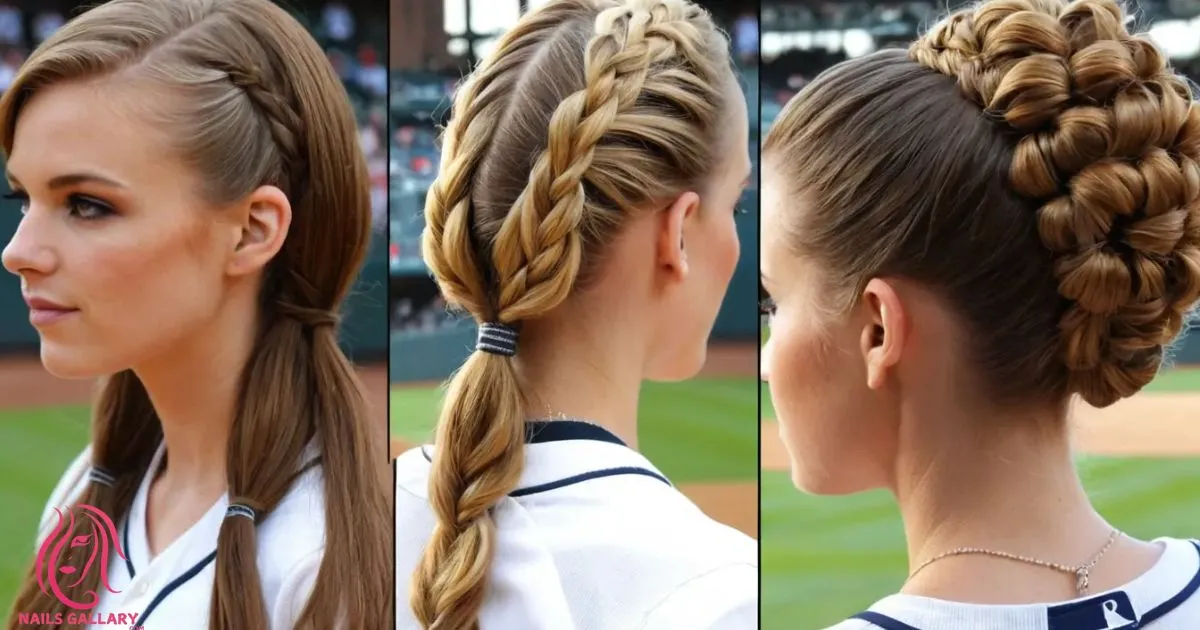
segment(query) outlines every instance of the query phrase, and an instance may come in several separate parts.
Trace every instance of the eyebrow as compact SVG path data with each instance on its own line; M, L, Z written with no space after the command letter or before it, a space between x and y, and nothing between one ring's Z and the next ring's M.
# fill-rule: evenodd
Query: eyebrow
M127 187L124 184L97 174L85 172L71 173L56 176L50 179L47 185L51 190L55 189L62 188L83 183L94 183L113 188L123 189ZM9 182L20 184L19 179L10 171L6 171L6 176Z

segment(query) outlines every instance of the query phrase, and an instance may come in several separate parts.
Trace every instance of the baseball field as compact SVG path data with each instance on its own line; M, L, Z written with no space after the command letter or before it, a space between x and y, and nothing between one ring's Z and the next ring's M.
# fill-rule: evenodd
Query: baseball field
M823 628L869 606L874 600L898 590L906 576L907 564L902 528L892 497L883 491L847 497L827 498L802 495L792 486L766 386L762 387L762 629L767 630L805 630ZM1200 537L1200 369L1179 368L1162 373L1146 391L1102 411L1081 405L1074 410L1072 420L1081 476L1098 509L1116 526L1135 537L1150 538L1161 536Z
M80 453L89 440L89 404L93 386L90 382L60 380L50 376L43 370L36 356L14 357L0 357L0 444L4 449L4 456L0 458L0 610L6 618L18 585L35 551L35 528L51 491L69 463ZM359 373L366 386L380 430L380 440L385 439L387 376L385 365L360 366Z
M701 377L682 383L668 384L648 383L642 389L639 416L639 447L677 486L711 516L756 537L758 530L758 427L754 421L758 403L757 349L753 342L710 346L708 360ZM441 395L439 383L394 386L391 396L391 426L394 453L398 454L412 444L429 442Z

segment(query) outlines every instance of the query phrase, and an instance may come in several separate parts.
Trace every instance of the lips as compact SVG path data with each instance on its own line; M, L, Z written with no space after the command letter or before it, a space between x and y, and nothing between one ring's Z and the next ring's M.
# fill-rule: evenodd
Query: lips
M78 309L61 304L44 298L33 296L25 296L25 300L30 309L30 322L35 326L44 326L58 322L78 312Z

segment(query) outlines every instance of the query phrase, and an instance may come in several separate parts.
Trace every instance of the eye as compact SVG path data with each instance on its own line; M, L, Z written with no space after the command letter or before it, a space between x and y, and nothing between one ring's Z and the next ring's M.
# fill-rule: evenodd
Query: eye
M71 194L67 200L67 207L71 215L82 220L94 220L103 218L115 213L112 207L107 203L89 196L77 194Z
M777 307L774 298L769 297L760 300L760 314L770 316L774 315Z
M23 215L28 211L29 198L28 194L23 191L17 190L13 190L3 196L5 199L19 201L20 203L20 210Z
M739 205L734 207L734 215L743 215L748 214L748 210L744 207Z

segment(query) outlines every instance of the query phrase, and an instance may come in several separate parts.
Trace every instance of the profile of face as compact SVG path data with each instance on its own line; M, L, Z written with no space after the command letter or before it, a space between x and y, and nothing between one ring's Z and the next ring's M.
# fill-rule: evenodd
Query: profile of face
M876 358L870 337L876 326L866 308L847 314L836 313L824 291L822 270L809 258L798 254L789 239L805 209L805 202L792 194L785 178L768 162L763 172L761 249L760 270L763 285L772 298L768 340L761 352L760 377L768 383L780 437L790 460L793 483L800 489L815 494L849 494L884 484L888 478L888 466L895 453L896 408L872 383Z
M735 85L728 97L730 104L722 146L736 148L722 152L720 160L701 196L694 193L686 193L666 212L679 215L678 227L683 245L677 272L679 280L665 296L652 324L654 344L650 351L647 375L651 380L672 381L693 377L703 367L709 337L738 261L740 248L735 219L739 201L750 175L748 114L743 94ZM659 242L674 238L673 217L659 223Z
M22 203L24 216L2 255L4 268L20 277L23 294L31 309L31 322L40 336L42 362L48 371L63 378L89 378L143 366L202 333L228 300L231 254L237 245L238 227L231 214L205 205L198 192L201 188L196 173L168 150L170 140L154 125L147 123L137 106L139 89L114 79L72 81L44 87L31 98L18 117L7 167L9 189Z

